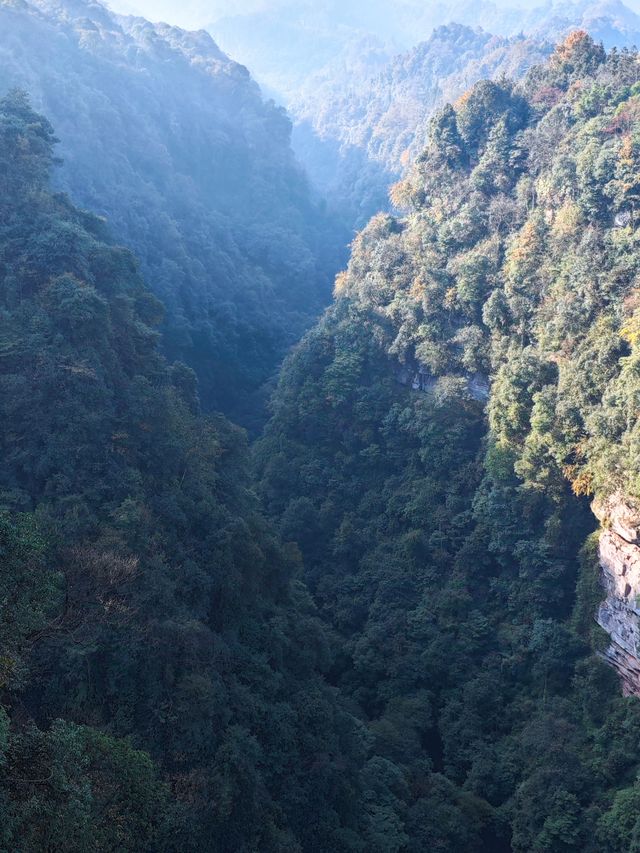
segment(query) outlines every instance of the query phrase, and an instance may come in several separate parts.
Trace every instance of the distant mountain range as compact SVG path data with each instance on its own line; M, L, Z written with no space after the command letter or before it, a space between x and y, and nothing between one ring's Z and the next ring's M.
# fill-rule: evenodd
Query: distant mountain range
M544 60L553 47L549 41L521 36L506 38L458 24L440 26L428 40L382 64L376 49L363 43L363 51L356 61L346 57L315 77L290 107L294 118L294 145L313 182L355 226L363 226L373 213L388 206L388 189L427 144L430 119L434 111L445 102L455 100L481 78L497 79L505 75L516 79L522 77L531 66Z
M375 211L387 206L387 190L424 144L430 115L445 100L455 99L481 77L518 76L547 56L553 44L574 29L584 29L608 48L640 45L640 15L618 0L579 0L569 3L553 1L532 5L516 1L465 0L424 4L418 0L253 0L241 6L224 0L184 2L178 9L173 2L142 0L112 0L113 7L122 12L140 11L153 18L165 17L193 26L205 26L225 52L248 67L267 95L286 106L294 125L293 146L319 192L350 227L361 227Z
M531 8L490 2L470 2L425 4L410 0L387 3L353 3L267 3L217 18L208 26L228 53L247 65L267 92L286 105L294 123L294 148L319 191L352 227L361 227L374 212L387 206L387 191L425 142L430 115L443 101L455 99L479 79L506 75L517 78L548 55L553 45L573 29L584 29L607 47L629 47L640 43L640 16L618 0L567 3L549 2Z
M520 34L554 41L561 39L570 29L585 28L597 40L602 40L606 47L640 44L640 16L618 0L578 0L572 3L546 2L529 9L516 2L507 5L486 0L454 2L422 3L417 0L397 0L388 3L351 0L341 3L328 0L319 3L289 2L250 5L246 10L210 17L208 27L225 51L249 66L259 82L278 93L288 107L296 101L297 89L309 76L353 51L353 45L371 37L391 56L411 49L421 42L429 39L434 29L453 22L482 29L493 34L511 38Z

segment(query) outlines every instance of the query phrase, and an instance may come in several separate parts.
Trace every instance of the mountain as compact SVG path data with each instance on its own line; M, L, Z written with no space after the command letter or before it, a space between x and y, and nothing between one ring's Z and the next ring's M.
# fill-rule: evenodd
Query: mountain
M18 92L0 102L0 579L0 843L3 849L24 853L40 851L138 851L356 849L346 841L357 834L360 771L364 749L359 724L321 678L332 657L330 642L297 578L296 550L283 548L265 522L250 485L246 443L241 431L220 417L206 418L199 411L194 373L180 363L168 364L158 351L161 305L144 286L131 253L112 244L104 221L74 207L67 197L49 189L55 139L50 125Z
M396 0L392 3L324 0L318 3L267 0L238 8L222 1L211 6L195 2L177 10L171 3L146 11L153 16L185 17L207 27L226 51L248 65L264 89L286 106L294 124L293 146L319 195L348 231L361 228L375 212L389 209L388 192L425 144L429 119L437 107L462 95L478 78L518 77L549 54L552 44L575 28L584 29L607 47L629 47L640 42L640 16L618 0L579 0L573 3L468 2L417 3L412 0Z
M493 31L510 34L519 31L548 38L558 39L564 36L572 29L580 28L588 31L595 40L602 41L607 48L616 47L633 47L640 44L640 15L618 0L587 0L587 2L561 3L551 2L525 12L515 13L505 17L503 22L498 18L493 26Z
M603 39L607 47L634 46L640 34L640 15L619 0L576 0L572 2L502 2L462 0L424 3L417 0L365 3L360 0L309 2L282 0L243 6L242 10L223 3L209 10L206 4L197 5L200 25L206 25L228 51L250 66L260 81L277 90L288 107L294 101L298 86L305 83L310 73L321 71L363 37L373 38L396 54L405 52L431 37L434 29L455 23L484 30L505 37L524 35L553 40L564 37L571 29L585 28L598 40ZM180 12L174 8L166 12L179 17Z
M223 408L258 430L265 385L285 351L321 307L343 233L315 201L290 149L291 123L208 35L116 15L88 0L3 0L0 20L0 190L0 850L14 852L238 853L630 853L640 841L640 56L634 49L606 49L583 30L570 33L551 53L538 39L448 25L407 55L392 59L374 30L395 16L393 39L420 4L299 4L290 34L334 20L343 69L354 69L344 105L350 123L318 110L321 120L401 176L390 192L394 212L377 213L354 239L348 266L335 280L334 301L284 361L263 435L250 449L245 432L211 409ZM56 117L57 129L31 103L25 88ZM269 1L248 8L257 17L277 9ZM328 71L325 93L338 96Z
M177 6L172 0L111 0L112 7L120 12L143 14L153 20L166 20L194 28L206 27L230 54L249 66L263 85L275 90L289 107L299 87L307 81L310 74L321 71L364 38L374 39L389 50L391 56L408 51L429 38L435 29L455 23L477 28L505 37L522 35L553 40L564 37L571 29L584 28L607 46L630 47L637 43L640 32L640 8L635 0L626 5L620 0L576 0L568 3L555 0L442 0L425 4L419 0L397 0L366 2L362 0L314 0L257 0L240 5L226 0L211 2L190 0Z
M300 544L306 579L320 613L340 636L343 652L330 673L332 682L357 708L379 753L394 769L394 787L387 800L393 850L423 849L533 851L626 851L634 848L638 834L640 703L640 682L638 615L640 530L638 226L640 155L640 66L637 52L605 50L580 31L560 44L547 63L531 70L523 82L481 80L462 98L435 114L427 147L392 196L403 217L377 214L356 239L348 269L337 278L334 304L286 362L273 406L274 416L256 450L261 494L284 539ZM446 834L436 842L424 791L451 789L465 816L450 823L439 812L435 827Z
M0 90L23 87L57 127L63 166L55 181L76 203L110 219L116 239L136 252L145 278L167 307L164 347L170 358L181 358L197 371L202 402L208 410L222 410L250 427L259 425L261 390L284 354L330 298L330 285L348 239L311 199L306 180L290 148L291 124L281 109L264 100L246 69L229 59L204 31L192 33L134 18L118 18L98 3L81 0L18 2L0 2Z
M235 10L217 18L210 17L207 26L232 54L239 57L252 68L260 82L288 108L295 103L300 90L308 84L312 76L339 62L345 53L355 53L362 39L369 39L388 51L401 48L395 37L393 4L355 0L345 3L328 0L318 3L290 1L278 4L265 4L257 10Z
M430 119L434 111L445 102L457 99L480 78L499 79L503 75L519 79L533 65L543 61L552 48L548 43L523 37L501 38L456 23L438 28L427 41L383 64L371 62L368 69L361 59L363 51L359 49L359 66L347 61L342 71L333 67L307 84L292 108L295 119L294 145L313 182L330 201L333 207L361 227L374 213L387 208L389 187L398 180L426 144Z
M404 40L411 39L411 33L427 32L441 24L457 22L476 27L480 26L493 33L507 37L521 34L555 40L564 37L571 29L584 28L598 41L602 40L607 47L630 47L638 43L640 32L640 17L636 10L618 0L577 0L568 3L555 0L537 3L517 2L471 2L465 0L455 3L423 4L410 1L399 5L399 16Z
M259 80L287 107L294 123L294 147L317 189L346 224L360 229L375 212L388 209L388 189L403 173L425 143L429 117L438 106L463 94L478 78L518 77L549 54L552 44L574 29L584 29L607 47L629 47L640 43L640 16L619 1L529 4L481 2L416 3L409 1L384 4L337 3L303 4L270 4L214 19L209 27L226 49L249 65Z

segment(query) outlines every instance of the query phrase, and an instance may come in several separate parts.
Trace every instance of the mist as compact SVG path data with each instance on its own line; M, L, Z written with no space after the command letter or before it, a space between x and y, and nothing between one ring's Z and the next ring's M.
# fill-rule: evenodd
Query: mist
M372 50L390 57L400 54L429 39L436 28L452 23L481 29L493 35L510 38L522 34L551 41L560 39L573 28L584 28L607 46L632 46L640 41L640 18L633 9L640 8L640 0L632 0L626 5L618 0L577 0L573 3L530 0L453 0L427 3L411 0L251 0L240 4L226 0L193 0L183 3L169 0L111 0L111 6L116 12L142 15L183 27L207 29L220 47L234 59L246 65L267 94L293 110L301 91L317 85L318 77L335 76L330 68L340 65L349 70L354 62L369 61Z
M246 0L239 2L232 0L189 0L182 2L175 0L111 0L106 4L117 13L141 15L151 20L160 20L186 28L210 27L222 18L233 17L248 17L258 14L270 14L277 17L283 15L291 19L307 15L330 14L337 15L336 22L344 20L357 20L359 27L366 28L382 21L388 23L410 13L415 27L415 14L424 23L431 21L433 26L449 21L467 23L472 19L479 24L481 14L496 10L540 10L546 14L551 8L561 14L577 8L591 9L598 15L606 11L620 14L621 6L616 0L578 3L544 2L537 0L493 0L477 3L453 2L433 2L421 3L414 0L396 0L390 3L372 2L368 3L357 0L341 3L331 1L315 2L308 0ZM631 0L623 5L634 11L640 11L640 0ZM424 37L425 33L418 30L416 37Z

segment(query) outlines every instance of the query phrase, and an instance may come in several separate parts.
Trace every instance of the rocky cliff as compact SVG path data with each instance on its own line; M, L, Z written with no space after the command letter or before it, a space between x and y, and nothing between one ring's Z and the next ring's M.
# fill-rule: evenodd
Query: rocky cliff
M595 501L593 507L595 513L603 525L599 545L599 555L606 598L599 607L597 617L598 624L610 635L611 642L603 655L620 674L625 695L640 695L640 509L618 492L605 501Z

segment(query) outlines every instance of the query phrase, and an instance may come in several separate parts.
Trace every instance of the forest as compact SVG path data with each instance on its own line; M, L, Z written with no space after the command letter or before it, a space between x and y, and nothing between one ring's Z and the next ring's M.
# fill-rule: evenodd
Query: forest
M247 65L263 88L286 106L293 122L293 149L334 214L348 227L362 228L376 212L389 209L388 186L402 177L428 140L428 122L436 109L458 98L479 79L507 77L520 79L532 65L541 62L571 29L584 29L605 46L621 48L640 44L640 9L615 0L576 0L569 2L510 0L351 0L266 0L238 3L219 0L215 4L194 0L182 12L191 25L208 26L222 48ZM116 0L117 5L127 9L127 0Z
M424 113L388 201L354 237L342 272L348 230L295 160L288 117L208 35L116 15L86 0L1 0L0 5L0 846L0 853L486 853L638 853L640 839L640 55L629 47L607 49L584 30L574 30L552 47L530 38L490 37L461 26L440 29L413 53L414 86L401 71L386 80ZM408 139L381 117L381 150L393 160ZM455 40L468 45L473 62L447 74ZM372 89L370 127L380 91Z
M389 58L374 44L359 44L342 60L350 83L345 87L342 73L336 67L325 72L299 92L291 109L294 119L293 143L313 182L330 200L331 207L349 225L361 228L379 211L389 209L388 187L398 180L428 143L430 118L439 107L460 97L479 79L520 78L534 65L543 61L553 46L543 39L524 37L502 38L458 24L448 24L436 29L428 39L404 53Z
M637 763L637 704L616 696L615 679L595 654L607 638L592 621L600 591L589 495L607 497L619 490L638 499L637 259L635 219L638 143L633 119L640 90L635 52L605 52L583 33L561 44L546 65L533 69L522 84L482 82L432 120L431 140L410 174L391 194L406 216L377 215L356 239L348 270L337 279L335 304L286 363L274 402L274 416L257 451L263 498L283 537L300 543L307 581L321 612L344 642L331 676L365 716L385 759L395 764L407 785L393 806L407 836L392 849L428 849L426 836L416 844L410 822L424 759L479 810L470 820L453 822L461 836L448 836L444 849L631 850L638 838L630 805L626 825L617 816L634 795ZM417 392L405 383L420 368L431 380Z
M187 362L198 374L200 394L208 409L223 412L255 432L264 421L265 386L285 353L329 301L334 274L345 260L349 232L324 214L290 148L291 120L273 102L265 101L246 69L226 56L205 31L193 33L135 18L117 17L97 3L86 0L31 0L27 2L0 1L0 91L23 88L56 128L63 162L54 179L56 187L70 194L78 205L108 219L116 239L135 252L148 285L167 307L161 345L169 358Z

